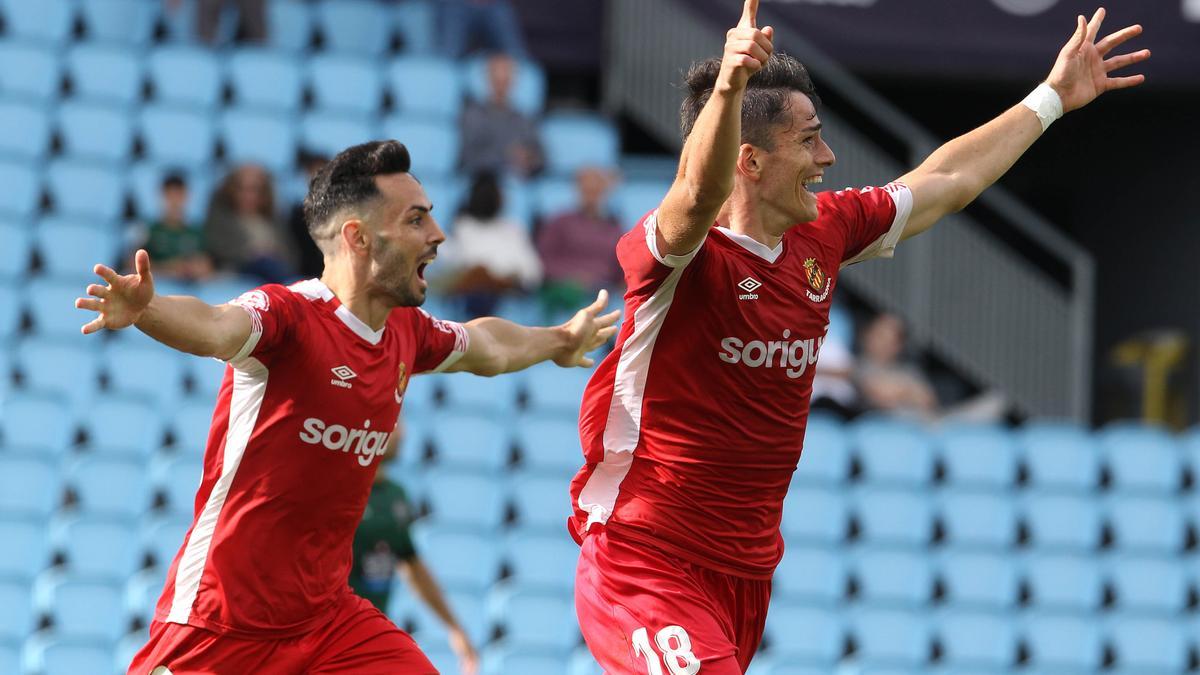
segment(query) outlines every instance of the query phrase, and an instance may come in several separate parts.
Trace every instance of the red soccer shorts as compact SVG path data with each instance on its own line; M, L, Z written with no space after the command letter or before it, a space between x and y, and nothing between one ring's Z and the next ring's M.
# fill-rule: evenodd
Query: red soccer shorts
M437 671L411 638L369 602L353 594L347 594L347 598L338 605L327 624L301 636L274 640L234 638L191 626L156 621L151 624L150 639L134 658L127 675L184 675L319 674L392 675L399 673L418 675L437 675ZM154 670L161 666L168 670Z
M648 546L613 539L603 530L584 537L576 577L576 606L581 630L592 654L608 675L741 675L747 669L761 641L770 598L771 581L746 579L699 567Z

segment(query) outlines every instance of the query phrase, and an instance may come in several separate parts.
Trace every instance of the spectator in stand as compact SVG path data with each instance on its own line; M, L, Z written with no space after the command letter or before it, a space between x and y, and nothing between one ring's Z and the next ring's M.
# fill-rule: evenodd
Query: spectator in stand
M203 42L209 44L216 42L222 14L229 5L236 7L238 22L236 38L245 42L261 43L266 41L266 23L265 0L196 0L196 25L197 37ZM182 0L167 0L167 10L173 13L180 11L183 5Z
M292 249L297 252L298 272L303 278L320 278L324 267L324 257L309 233L303 210L303 199L292 205L288 220L288 227ZM320 169L328 163L328 157L320 154L305 151L301 153L300 163L306 173L306 186L310 183Z
M536 251L524 226L501 215L503 200L499 180L493 172L483 172L474 177L466 201L461 208L441 250L449 294L462 300L467 314L471 317L491 315L503 295L528 293L537 287L542 278L542 267Z
M537 238L537 247L545 277L541 294L543 306L548 316L556 316L563 311L571 311L583 301L594 296L602 288L619 297L624 275L615 256L616 245L623 232L618 219L608 207L608 197L615 181L613 173L600 167L585 167L576 174L578 204L576 208L554 215L542 225Z
M460 57L466 55L474 43L490 51L499 51L524 60L528 57L517 16L509 0L440 0L443 47L451 57Z
M146 225L139 248L145 248L156 261L156 273L185 281L199 281L209 278L213 272L213 266L205 247L203 231L187 221L186 208L189 197L189 191L185 178L179 173L167 173L161 184L161 210L158 219Z
M509 98L517 65L512 58L503 54L496 54L489 58L487 65L489 96L487 101L469 101L464 109L461 120L461 149L459 163L464 171L472 175L482 171L490 171L499 173L510 172L519 177L527 177L540 171L543 165L543 155L535 121L527 117L513 107Z
M219 269L255 277L268 283L289 281L296 277L292 266L287 233L276 217L274 190L270 174L262 167L248 164L237 167L226 176L212 196L204 228L208 249Z

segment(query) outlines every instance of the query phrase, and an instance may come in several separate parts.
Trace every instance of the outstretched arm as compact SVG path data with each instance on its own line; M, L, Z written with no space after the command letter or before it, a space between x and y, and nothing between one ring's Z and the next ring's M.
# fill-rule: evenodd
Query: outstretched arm
M756 26L757 0L745 0L743 14L737 26L728 32L720 72L713 91L696 120L683 148L676 178L658 211L657 247L662 255L684 255L700 245L733 188L733 174L741 142L741 122L742 100L748 78L765 66L772 51L773 28L766 27L760 31Z
M84 335L104 329L116 330L134 326L151 337L177 350L197 355L228 359L234 357L247 341L253 327L246 311L233 305L211 306L196 298L188 296L156 296L147 251L139 250L135 256L135 274L121 276L105 265L96 265L94 270L108 285L91 284L85 290L90 297L77 299L74 306L99 313L97 317L82 327Z
M490 376L521 370L546 360L552 360L561 367L591 367L595 361L585 355L606 342L616 331L615 323L620 311L598 316L608 302L608 292L601 289L595 302L577 312L571 320L559 326L549 327L528 327L495 317L476 319L465 324L469 337L469 345L465 354L445 372L469 372L479 375Z
M1151 51L1145 50L1105 58L1113 49L1142 32L1141 25L1130 26L1111 34L1098 42L1096 38L1106 11L1101 7L1089 22L1079 15L1075 33L1061 51L1045 83L1051 90L1044 93L1052 109L1044 122L1027 103L1018 104L986 124L943 145L917 168L899 179L912 190L913 208L903 235L907 238L923 232L944 216L964 208L1004 174L1031 147L1057 115L1083 107L1106 91L1134 86L1144 82L1144 76L1110 77L1110 72L1149 58ZM1040 94L1036 89L1031 98Z
M419 557L415 557L398 563L399 568L407 583L421 600L436 614L446 627L451 647L459 658L461 671L466 675L473 675L478 669L478 655L468 636L456 619L437 582Z

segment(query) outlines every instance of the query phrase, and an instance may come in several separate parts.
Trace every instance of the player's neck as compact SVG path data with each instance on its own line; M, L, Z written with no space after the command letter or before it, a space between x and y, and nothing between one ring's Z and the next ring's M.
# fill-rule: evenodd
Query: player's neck
M780 243L784 229L780 229L777 234L773 234L774 230L768 224L769 219L764 215L764 210L760 203L748 200L738 200L735 196L726 201L718 216L718 223L736 233L749 237L770 249L774 249Z
M345 267L326 264L321 280L338 299L342 306L346 307L353 315L375 331L380 330L386 322L392 307L371 295L368 291L365 272L360 275Z

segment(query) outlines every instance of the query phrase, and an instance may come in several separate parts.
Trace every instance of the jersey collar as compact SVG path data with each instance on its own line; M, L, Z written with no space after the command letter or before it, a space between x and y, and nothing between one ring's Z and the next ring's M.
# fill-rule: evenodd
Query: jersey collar
M715 228L721 232L734 242L746 250L770 263L775 263L783 251L783 239L773 248L769 248L765 245L744 234L735 232L724 226L719 226Z
M333 303L335 316L352 331L361 338L373 345L377 345L382 339L386 324L377 331L372 329L343 305L333 292L320 279L309 279L293 284L290 288L301 295L314 300L321 300Z

